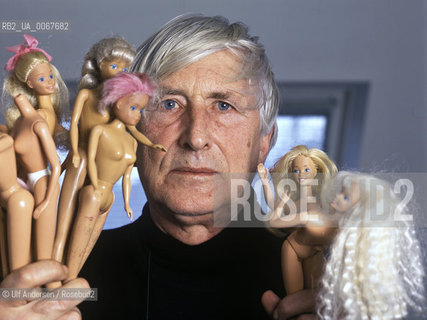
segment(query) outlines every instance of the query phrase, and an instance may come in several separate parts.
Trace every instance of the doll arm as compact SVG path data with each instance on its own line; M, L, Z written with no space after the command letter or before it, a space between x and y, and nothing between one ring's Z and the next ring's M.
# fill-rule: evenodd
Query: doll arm
M276 216L273 216L269 222L269 226L273 228L291 228L300 226L301 227L310 227L319 228L321 227L326 229L334 227L334 222L325 219L321 210L311 210L309 211L299 212L295 214L290 214L282 216L278 212L278 215L275 211Z
M135 139L139 142L149 147L166 152L167 150L166 148L161 145L155 144L152 143L147 137L137 130L135 126L127 125L127 128Z
M80 156L78 151L79 137L78 128L78 124L82 111L83 107L89 96L89 91L85 89L81 89L78 94L74 105L72 117L70 127L70 137L72 150L72 161L73 165L77 168L80 162Z
M133 220L133 213L129 205L131 186L131 174L133 166L133 162L126 170L123 176L122 183L123 198L124 200L125 210L127 214L131 221Z
M257 167L258 174L262 182L264 193L264 197L265 195L266 202L269 208L272 209L274 208L274 196L269 184L268 175L269 172L267 168L265 168L263 164L259 163Z
M48 205L50 201L57 201L57 199L53 199L55 192L55 188L59 188L59 179L61 168L58 156L56 152L56 147L52 138L49 132L48 126L45 121L38 121L34 124L33 128L35 133L38 137L41 143L44 152L47 159L50 164L51 168L51 173L49 178L49 182L45 198L35 209L33 215L34 219L38 219L41 213L45 210Z
M93 186L96 192L98 188L98 173L96 164L95 160L97 152L99 140L101 135L103 131L101 126L95 126L91 132L90 134L88 148L88 173L91 183Z
M9 129L7 128L8 127L2 124L0 124L0 133L5 133L9 134Z

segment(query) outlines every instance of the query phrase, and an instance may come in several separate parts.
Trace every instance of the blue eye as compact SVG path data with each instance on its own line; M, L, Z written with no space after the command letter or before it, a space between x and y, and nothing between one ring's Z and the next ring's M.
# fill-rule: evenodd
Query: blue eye
M217 104L219 110L222 111L227 111L231 106L231 105L225 102L219 101Z
M176 102L173 100L166 100L162 102L163 107L168 110L173 110L176 106Z
M349 196L348 195L344 195L344 200L348 201L349 200Z
M137 107L136 106L132 106L129 108L133 111L137 110Z
M53 79L53 75L51 73L49 76L50 79Z
M117 65L116 64L112 64L110 67L114 70L118 69L117 68Z
M307 168L306 167L305 172L310 172L310 170L311 169Z
M295 173L299 173L300 171L298 169L294 169L293 173L294 172Z
M143 110L143 109L142 108L139 112L142 116Z
M128 72L128 68L123 68L124 73L125 72Z
M45 80L44 77L40 77L38 80L39 82L43 82Z

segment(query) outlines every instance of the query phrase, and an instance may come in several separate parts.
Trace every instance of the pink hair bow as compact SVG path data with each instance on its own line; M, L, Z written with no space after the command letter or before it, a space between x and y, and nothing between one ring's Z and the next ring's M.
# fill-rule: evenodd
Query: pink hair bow
M52 57L43 50L44 49L37 48L38 43L37 39L27 34L24 34L24 39L25 39L23 44L17 45L11 47L7 47L6 49L11 52L15 53L15 55L9 59L4 68L8 71L14 70L19 59L22 55L33 51L37 51L41 52L47 57L48 61L52 61Z

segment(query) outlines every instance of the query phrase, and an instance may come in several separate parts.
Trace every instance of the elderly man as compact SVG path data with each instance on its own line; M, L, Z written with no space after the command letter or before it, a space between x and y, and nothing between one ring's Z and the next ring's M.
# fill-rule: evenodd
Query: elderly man
M283 296L280 269L280 250L283 239L277 238L263 228L225 228L214 223L214 216L230 216L230 197L223 174L237 173L249 180L258 163L264 161L275 140L278 93L266 55L261 45L247 33L247 28L239 23L230 24L224 18L187 15L172 20L151 37L139 49L132 70L149 74L160 83L160 100L145 112L139 128L150 140L165 146L169 152L164 153L142 147L138 149L137 163L141 180L148 199L141 218L132 224L118 229L103 232L81 274L94 287L98 288L98 302L85 302L81 307L84 319L136 319L256 319L269 318L284 319L312 310L313 300L310 291L304 291L281 300L270 289ZM39 263L6 279L8 285L21 285L20 280L31 286L63 277L65 271L53 264L46 266ZM72 307L72 303L63 303L58 314ZM83 285L82 280L77 279L70 286Z

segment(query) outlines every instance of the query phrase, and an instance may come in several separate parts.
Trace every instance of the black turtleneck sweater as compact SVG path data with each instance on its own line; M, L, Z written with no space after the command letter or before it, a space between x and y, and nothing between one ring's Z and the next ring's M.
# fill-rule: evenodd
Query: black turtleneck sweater
M213 238L199 245L191 246L182 243L161 231L153 222L147 204L140 218L131 224L117 229L103 231L80 276L88 280L91 287L98 289L98 302L85 302L80 305L84 320L89 319L231 319L268 319L261 304L261 295L270 288L282 297L284 295L280 267L280 250L283 240L276 237L264 228L226 228Z

